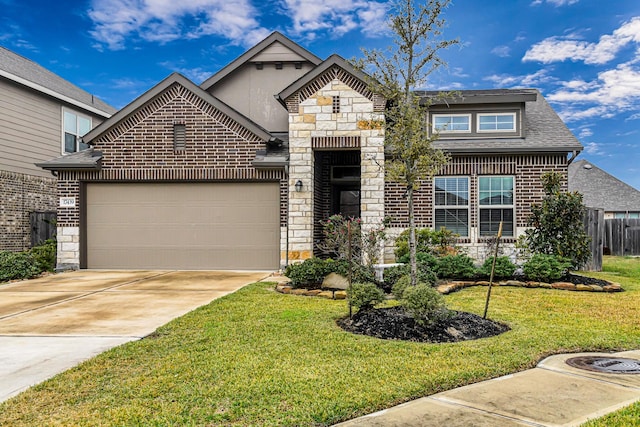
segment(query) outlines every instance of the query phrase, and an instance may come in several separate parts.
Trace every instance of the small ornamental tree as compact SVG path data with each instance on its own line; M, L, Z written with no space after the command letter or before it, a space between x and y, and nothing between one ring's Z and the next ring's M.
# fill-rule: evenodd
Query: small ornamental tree
M441 35L445 22L440 15L450 2L449 0L427 0L423 2L412 0L392 0L388 15L393 45L385 51L363 49L364 58L354 65L369 72L372 78L369 84L372 91L386 99L388 105L385 111L385 149L386 153L385 172L387 180L399 183L406 191L409 225L409 248L412 286L417 283L416 240L416 227L414 213L414 196L422 181L432 178L449 159L443 152L434 148L432 144L437 138L437 134L429 134L425 119L429 101L417 96L414 91L424 87L428 76L446 62L439 57L439 51L457 43L457 40L447 40Z
M572 269L577 269L589 260L590 254L589 248L590 238L585 231L584 222L585 207L582 202L582 195L577 192L561 191L561 184L562 176L555 172L547 172L540 177L545 191L545 196L541 204L533 204L532 213L528 221L528 226L533 227L525 231L527 247L534 253L547 254L569 260Z

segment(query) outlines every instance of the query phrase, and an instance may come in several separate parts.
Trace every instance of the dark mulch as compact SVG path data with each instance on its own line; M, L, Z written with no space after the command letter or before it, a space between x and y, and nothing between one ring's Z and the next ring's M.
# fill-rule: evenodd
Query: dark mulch
M392 339L434 343L445 342L453 342L483 338L498 335L509 330L508 326L481 317L471 313L463 312L453 312L453 316L428 327L423 327L415 323L413 317L405 312L401 306L368 310L357 312L352 319L346 318L338 321L338 325L347 331L358 334L367 335L383 339Z
M607 281L603 280L569 273L557 281L562 282L567 282L578 285L577 284L593 285L604 286L611 284Z

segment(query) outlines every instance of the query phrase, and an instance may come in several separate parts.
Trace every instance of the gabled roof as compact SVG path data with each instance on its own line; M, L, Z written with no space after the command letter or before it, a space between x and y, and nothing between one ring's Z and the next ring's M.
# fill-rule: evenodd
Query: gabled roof
M201 88L208 91L214 85L232 72L251 60L274 43L280 43L296 54L314 65L318 65L321 61L321 59L277 31L272 33L266 38L251 48L212 76L201 84Z
M281 104L285 105L285 100L321 75L332 67L334 66L338 66L364 83L367 83L367 75L354 67L350 63L340 56L336 54L333 54L323 62L280 92L276 97Z
M511 103L520 102L524 103L525 137L503 138L481 138L477 139L453 138L443 138L434 142L434 147L453 153L480 153L563 152L572 152L579 153L584 148L554 110L547 102L539 91L535 89L498 89L494 90L470 91L459 91L461 96L458 103L468 104L501 103ZM437 92L419 92L423 95L430 94L434 96ZM455 100L449 103L454 104Z
M0 76L19 84L47 95L74 106L106 118L115 113L116 109L57 75L34 62L0 46Z
M266 142L274 140L273 136L267 131L229 106L207 92L179 73L172 73L172 74L119 111L110 118L96 127L83 137L84 143L90 143L97 138L107 132L115 126L122 120L152 100L172 85L177 83L193 93L223 113Z
M640 191L618 179L589 162L585 160L573 161L569 166L568 181L568 187L569 191L577 191L583 195L583 202L587 207L594 208L601 208L608 212L640 211Z

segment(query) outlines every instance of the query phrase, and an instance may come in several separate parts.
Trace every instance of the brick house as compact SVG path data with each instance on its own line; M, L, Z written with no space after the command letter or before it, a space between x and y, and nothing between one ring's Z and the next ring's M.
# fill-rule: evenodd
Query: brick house
M323 61L276 31L199 86L174 73L83 137L91 149L41 164L43 168L58 172L58 196L73 202L59 210L58 233L64 241L58 255L59 268L273 269L318 253L320 222L336 212L361 217L365 228L377 225L387 216L392 218L390 234L395 235L408 226L403 187L384 180L384 129L374 124L384 120L385 101L368 90L365 76L336 54ZM436 146L449 151L452 160L433 181L424 182L417 194L417 224L422 227L447 227L456 231L473 256L482 257L486 239L496 232L497 222L504 221L507 240L513 242L525 227L530 204L540 200L543 193L538 177L551 169L566 174L568 164L583 148L537 90L510 90L464 91L458 101L432 105L425 121L441 137ZM424 92L419 95L432 98L433 93Z
M5 48L0 46L0 250L21 251L31 247L31 231L30 213L51 213L54 217L58 204L56 193L56 178L49 172L37 167L34 163L43 162L66 153L74 152L84 147L79 137L110 116L116 110L93 96L37 64Z

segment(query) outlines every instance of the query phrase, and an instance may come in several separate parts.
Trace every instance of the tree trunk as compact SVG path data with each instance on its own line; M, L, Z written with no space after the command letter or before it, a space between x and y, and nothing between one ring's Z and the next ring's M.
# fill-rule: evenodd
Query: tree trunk
M410 261L410 267L411 285L414 286L417 284L417 272L416 249L416 234L415 230L414 207L414 191L412 185L407 188L408 205L409 215L409 239Z

